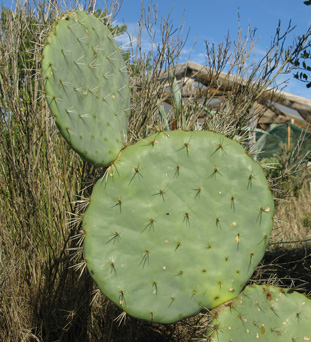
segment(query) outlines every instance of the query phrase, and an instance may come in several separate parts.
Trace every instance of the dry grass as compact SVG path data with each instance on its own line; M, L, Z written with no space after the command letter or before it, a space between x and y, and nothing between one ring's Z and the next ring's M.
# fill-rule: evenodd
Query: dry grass
M311 236L310 213L311 202L310 175L310 169L305 166L303 172L299 174L301 178L300 186L300 190L290 191L286 198L280 199L277 207L274 220L275 222L267 250L263 260L254 273L250 283L263 283L276 285L282 287L291 288L305 294L311 299L311 274L310 270L311 260ZM286 183L290 187L294 183ZM297 179L295 183L297 186Z
M59 12L54 2L41 2L36 5L36 12L27 3L18 5L16 10L2 13L0 21L0 242L0 341L8 342L51 341L190 341L203 336L206 318L203 314L171 325L158 325L129 318L119 326L115 318L122 313L101 294L94 296L95 284L85 271L82 275L73 267L81 260L74 258L77 239L72 239L79 233L84 210L91 193L92 187L101 170L96 170L80 160L68 147L59 135L45 102L41 72L41 57L46 31ZM174 37L169 21L164 21L161 29L162 43L155 47L151 67L146 61L147 56L139 54L139 39L132 52L135 57L130 66L133 98L129 140L134 141L162 127L158 115L158 106L173 95L166 90L171 88L173 77L168 78L169 88L162 78L165 68L167 77L177 62L183 45L181 28ZM263 70L257 64L251 72L242 68L247 65L246 57L253 45L248 42L243 44L242 35L232 59L232 73L240 64L241 76L249 75L248 87L241 88L237 87L212 120L206 124L231 136L240 132L241 127L248 119L250 112L250 103L256 100L256 94L270 84L269 77L276 70L268 59L262 61ZM289 199L278 207L275 233L272 241L278 242L290 239L304 239L309 236L308 229L301 230L303 218L307 217L310 203L310 193L306 187L298 199ZM181 108L177 108L178 114L177 127L192 129L199 111L205 109L212 97L206 92L200 92ZM276 268L284 266L279 257L276 262L264 261L254 276L257 281L269 278L283 279ZM218 49L209 50L211 66L216 67L215 75L224 68L224 63L219 63L219 54L227 59L230 49L220 45ZM303 245L304 258L294 259L287 279L299 278L294 267L299 261L302 268L308 257L307 246ZM232 119L224 120L227 111L234 113L236 119L233 127ZM154 13L151 8L148 18L143 16L142 21L148 25ZM270 58L276 50L281 41L276 40L269 54ZM112 1L110 10L117 12L118 1ZM95 1L84 5L90 12L95 7ZM259 77L263 80L259 86L253 84ZM271 246L270 253L277 249ZM276 266L269 268L270 263Z
M299 191L298 197L293 196L283 201L277 209L275 216L275 221L273 233L271 237L271 247L275 248L279 248L278 246L286 247L286 249L311 246L311 227L310 223L311 201L311 192L310 185L307 181L303 186L302 190Z

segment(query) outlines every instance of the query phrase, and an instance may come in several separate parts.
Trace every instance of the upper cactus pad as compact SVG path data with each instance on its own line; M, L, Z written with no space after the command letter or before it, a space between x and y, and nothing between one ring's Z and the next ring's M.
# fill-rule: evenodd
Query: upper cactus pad
M211 324L211 330L208 341L226 342L257 341L278 342L311 341L311 330L310 326L311 318L311 301L303 295L293 291L272 286L260 286L248 286L238 298L232 302L224 306L219 308L214 312L215 318Z
M125 149L114 164L108 169L106 176L98 181L93 191L91 203L84 216L83 225L86 232L84 247L88 269L104 294L129 314L142 319L166 323L173 322L197 313L203 308L213 308L237 296L263 256L272 226L273 200L263 173L259 165L249 157L238 143L212 132L189 132L175 131L156 134Z
M60 18L53 27L47 39L47 43L44 49L42 65L47 100L61 133L72 148L80 154L84 159L97 166L106 166L115 160L123 146L127 130L127 118L130 107L128 74L120 50L109 29L96 17L81 11L67 13Z

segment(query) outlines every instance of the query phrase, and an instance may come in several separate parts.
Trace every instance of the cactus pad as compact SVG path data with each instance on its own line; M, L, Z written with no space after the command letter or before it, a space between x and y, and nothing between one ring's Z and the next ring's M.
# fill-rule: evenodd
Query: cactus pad
M60 18L53 27L48 37L43 53L42 67L47 101L61 133L71 147L85 159L96 166L107 166L116 159L124 144L124 140L127 130L127 117L130 106L128 76L121 52L110 31L101 21L94 16L81 11L67 13Z
M125 149L103 178L98 181L94 188L91 201L83 220L83 228L85 232L84 250L88 269L104 294L129 314L138 318L163 323L173 322L198 313L204 308L211 309L237 296L252 274L264 253L272 227L273 199L261 168L244 150L238 143L212 132L189 132L175 131L156 134Z
M310 326L311 318L311 300L299 293L294 291L282 289L272 286L257 286L248 286L233 302L218 308L214 314L216 317L211 324L211 330L208 341L226 342L255 341L281 342L294 341L311 341L311 330Z

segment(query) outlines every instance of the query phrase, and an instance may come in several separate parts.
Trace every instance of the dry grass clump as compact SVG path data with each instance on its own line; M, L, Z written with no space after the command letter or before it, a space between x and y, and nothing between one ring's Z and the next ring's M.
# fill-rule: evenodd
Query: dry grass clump
M275 216L275 223L271 239L271 247L276 248L293 248L308 246L311 246L311 223L310 219L311 205L311 195L310 182L306 181L297 196L293 196L283 201L283 203L277 208Z
M123 318L122 313L108 300L96 291L96 287L87 272L80 273L84 266L77 254L81 221L95 181L103 171L95 169L82 161L69 148L60 136L51 117L44 98L43 81L41 77L41 55L46 33L61 8L68 8L69 4L42 1L31 5L27 2L17 4L13 11L2 10L0 20L0 242L0 342L32 341L190 341L203 336L206 317L201 315L171 325L159 325L128 318L125 323L116 321L116 317ZM129 67L133 100L130 124L129 143L164 127L157 110L161 104L172 99L174 68L178 61L184 43L182 39L183 27L175 33L168 19L161 24L161 43L157 43L151 28L157 17L151 6L147 14L142 15L141 27L147 27L149 35L154 42L154 49L151 55L145 55L141 49L140 33L136 46L132 45ZM231 74L246 78L246 84L242 87L237 85L213 117L206 119L205 126L222 132L231 137L242 132L242 126L248 122L252 112L251 105L274 79L275 75L283 73L287 63L277 66L282 39L279 31L266 56L249 70L247 60L253 47L252 34L245 42L241 34L232 51L230 44L207 48L208 65L214 68L214 78L217 88L217 75L231 62L229 69ZM298 207L294 200L288 199L285 206L280 205L277 212L276 229L272 241L306 238L308 229L301 231L301 220L308 217L309 194L306 187L300 194ZM176 128L194 129L198 115L207 108L214 95L203 89L188 99L187 104L175 108L172 117ZM97 2L90 1L82 5L74 4L69 6L94 11ZM264 263L253 278L266 279L267 267ZM292 230L286 229L288 235L281 238L279 232L284 229L283 219L289 220ZM120 1L112 1L108 13L117 13Z
M310 211L311 204L310 169L305 161L302 164L300 158L298 163L288 163L287 168L282 170L282 175L278 174L276 176L279 180L279 188L275 188L276 203L277 203L273 230L265 256L261 263L256 269L250 282L253 283L266 283L293 289L301 292L311 297L311 275L310 271L311 259L311 240ZM283 156L277 156L280 161L288 154L288 150ZM292 153L292 160L297 160ZM286 164L290 159L285 158L287 160Z
M66 314L71 310L75 312L89 311L88 297L91 297L92 285L86 276L82 282L78 283L78 274L71 267L73 263L67 249L71 243L70 239L79 227L79 222L69 226L69 215L77 215L76 199L87 194L86 184L88 177L92 176L92 169L71 152L59 135L48 110L44 97L41 75L41 62L42 46L49 23L57 14L51 4L43 3L37 7L35 12L27 5L18 5L14 11L4 9L1 14L0 28L0 59L1 63L0 82L0 193L1 256L0 273L0 341L9 341L56 340L68 332L75 340L85 329L86 322L79 321L83 315L76 315L72 319ZM73 325L76 334L69 333ZM73 290L77 296L72 296Z

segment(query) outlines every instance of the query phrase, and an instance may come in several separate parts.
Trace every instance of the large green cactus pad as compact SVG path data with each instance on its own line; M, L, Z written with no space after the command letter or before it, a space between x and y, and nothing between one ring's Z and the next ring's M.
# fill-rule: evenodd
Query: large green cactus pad
M86 233L84 247L88 269L104 294L129 314L142 319L166 323L172 322L196 314L203 308L213 308L237 296L263 256L272 226L273 200L263 173L259 165L249 157L238 143L212 132L189 132L175 131L156 134L125 149L104 177L97 182L93 192L91 202L84 216L83 226Z
M130 107L128 77L127 71L120 50L109 29L98 19L94 16L81 11L66 13L56 22L49 35L43 53L42 67L47 101L60 131L71 147L81 155L84 159L97 166L107 166L116 159L124 144L124 140L127 130L127 117Z
M278 342L311 341L311 300L297 292L272 286L261 286L257 285L246 287L239 297L232 302L219 308L215 314L216 318L212 321L208 341L227 342L242 342L257 341Z

